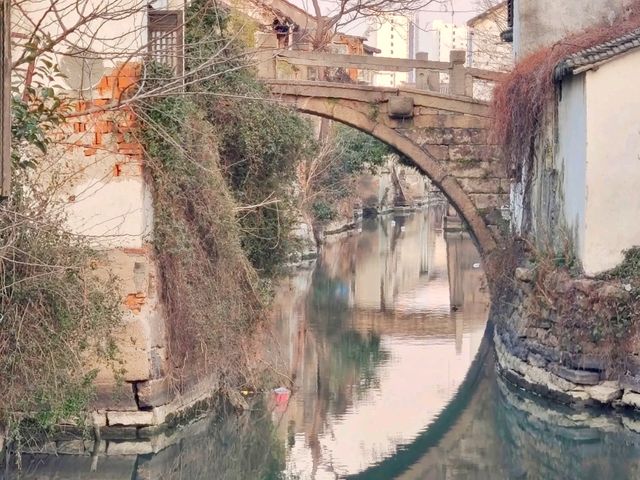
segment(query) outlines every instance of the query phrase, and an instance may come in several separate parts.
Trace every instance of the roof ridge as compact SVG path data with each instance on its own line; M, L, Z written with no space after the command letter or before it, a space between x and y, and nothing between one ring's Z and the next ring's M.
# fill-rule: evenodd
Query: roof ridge
M559 83L566 75L573 74L576 69L583 71L586 69L592 68L597 64L611 59L630 50L640 47L640 26L618 37L585 48L567 56L556 65L554 72L554 80Z

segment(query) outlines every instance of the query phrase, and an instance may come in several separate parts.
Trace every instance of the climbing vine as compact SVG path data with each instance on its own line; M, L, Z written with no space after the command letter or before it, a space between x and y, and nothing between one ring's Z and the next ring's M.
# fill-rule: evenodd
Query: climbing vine
M311 125L290 109L275 103L250 67L250 59L241 40L247 27L225 10L208 0L196 0L190 6L187 13L186 37L187 47L187 68L192 71L197 70L197 81L191 86L194 102L203 113L206 120L212 125L218 140L221 168L235 199L243 208L238 217L240 226L242 246L252 264L263 277L271 277L278 274L295 246L289 238L295 217L293 185L298 164L314 153L316 147ZM202 69L202 63L216 55L222 59Z

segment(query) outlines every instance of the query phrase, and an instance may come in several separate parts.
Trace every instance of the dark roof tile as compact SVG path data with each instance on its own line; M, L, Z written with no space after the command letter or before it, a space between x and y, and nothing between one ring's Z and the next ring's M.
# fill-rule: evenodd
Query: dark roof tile
M556 67L554 73L554 78L556 82L560 81L566 76L578 69L584 70L594 66L599 63L609 60L632 49L640 47L640 28L629 33L612 40L585 49L569 56L560 62Z

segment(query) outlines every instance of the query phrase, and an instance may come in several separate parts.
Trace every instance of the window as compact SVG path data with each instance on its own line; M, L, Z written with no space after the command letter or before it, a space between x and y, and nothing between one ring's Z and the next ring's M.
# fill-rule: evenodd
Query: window
M514 0L507 0L507 29L500 34L501 39L505 42L512 42L513 40L514 13Z
M4 197L8 196L10 192L11 170L11 85L10 81L11 69L10 53L11 49L10 27L11 23L10 12L10 0L3 0L0 6L0 20L2 29L0 33L0 55L2 59L2 65L0 69L0 140L1 144L0 149L0 197Z
M148 10L148 49L151 59L156 61L171 68L176 75L182 75L184 70L183 20L182 11L178 10Z

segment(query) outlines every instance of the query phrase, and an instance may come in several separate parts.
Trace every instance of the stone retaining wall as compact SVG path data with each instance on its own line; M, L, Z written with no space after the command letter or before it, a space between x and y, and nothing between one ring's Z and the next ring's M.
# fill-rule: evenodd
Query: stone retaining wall
M622 338L616 338L612 344L610 337L600 338L594 329L610 321L616 314L612 306L629 304L632 300L627 298L629 286L620 281L607 281L581 277L575 278L560 270L550 273L543 280L537 279L534 270L518 268L516 272L515 288L509 294L509 301L497 302L494 309L496 325L494 337L499 372L507 380L535 393L575 407L602 406L640 411L640 360L636 330L632 322ZM538 288L542 280L544 288Z

